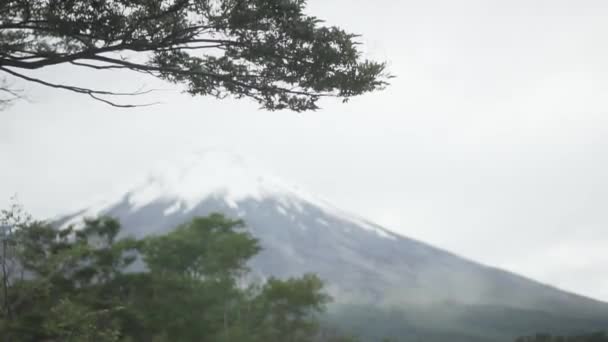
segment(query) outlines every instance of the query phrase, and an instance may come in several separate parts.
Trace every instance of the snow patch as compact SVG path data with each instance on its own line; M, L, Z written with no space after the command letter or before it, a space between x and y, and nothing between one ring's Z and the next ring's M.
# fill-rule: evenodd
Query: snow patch
M84 227L84 218L95 218L99 216L111 208L115 204L108 201L98 201L97 203L91 206L87 209L81 211L69 219L58 228L63 229L67 228L71 226L75 229L80 229Z
M278 212L284 216L288 216L288 214L284 207L281 205L277 205L276 208L277 212Z
M329 222L328 222L322 218L316 218L315 221L322 225L327 227L329 226Z
M232 209L238 209L238 205L236 201L232 198L228 197L223 197L224 202Z
M303 213L304 211L303 207L299 201L292 201L293 208L294 207L297 211L299 213Z
M168 207L163 211L163 215L166 216L168 216L178 212L181 208L181 203L178 201L177 200L174 204Z
M395 240L398 238L393 234L386 230L381 227L374 224L370 223L364 219L350 213L348 213L337 208L323 200L316 198L309 198L309 201L316 206L322 209L327 215L331 216L336 217L344 221L349 222L359 227L372 232L381 237L386 239Z

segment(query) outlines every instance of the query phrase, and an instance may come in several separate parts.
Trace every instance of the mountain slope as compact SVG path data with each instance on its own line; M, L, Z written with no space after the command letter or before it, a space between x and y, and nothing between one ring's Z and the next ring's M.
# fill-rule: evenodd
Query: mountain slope
M64 224L77 223L82 217L102 214L120 218L126 234L138 236L162 233L194 217L216 212L243 219L254 236L260 239L263 250L250 264L256 276L266 277L271 275L281 277L296 276L306 272L318 273L327 283L329 291L341 307L373 304L379 308L398 308L404 312L396 322L410 322L427 336L432 333L442 334L429 321L440 321L442 328L449 327L447 334L465 331L479 331L480 336L488 336L488 329L501 330L500 336L514 336L525 328L521 323L505 328L491 328L498 318L516 322L518 318L527 317L527 323L538 317L543 323L540 328L553 325L568 330L599 328L608 321L608 305L597 301L562 291L516 275L470 261L424 243L404 237L342 211L296 188L291 187L231 154L211 150L194 156L168 169L152 175L114 200L89 208L69 217ZM475 322L487 326L473 329Z

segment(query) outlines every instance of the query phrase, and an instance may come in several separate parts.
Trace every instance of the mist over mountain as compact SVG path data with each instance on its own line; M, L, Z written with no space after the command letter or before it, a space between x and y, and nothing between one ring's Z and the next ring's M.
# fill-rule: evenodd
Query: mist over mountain
M125 234L139 237L167 232L174 227L193 218L215 212L243 219L252 235L259 239L263 250L251 263L252 276L262 278L273 276L284 278L314 271L324 280L334 300L328 320L345 329L358 330L351 322L364 321L376 323L359 333L370 338L381 336L406 336L425 337L429 340L478 341L490 340L507 341L518 335L549 329L571 332L597 329L608 326L608 304L574 294L498 269L469 260L416 240L402 236L334 206L272 176L266 171L234 154L218 150L205 150L149 176L120 195L65 217L62 225L77 224L84 217L107 215L120 219Z

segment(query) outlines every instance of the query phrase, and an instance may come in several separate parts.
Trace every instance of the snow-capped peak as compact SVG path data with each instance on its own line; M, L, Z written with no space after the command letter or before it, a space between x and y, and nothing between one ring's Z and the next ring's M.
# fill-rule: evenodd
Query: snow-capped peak
M191 154L180 160L163 163L127 192L112 200L104 200L72 217L63 225L77 224L84 217L93 217L105 212L113 206L126 199L131 210L135 211L155 202L169 203L162 213L169 215L179 212L188 212L209 197L219 198L232 208L237 208L239 202L248 199L261 200L268 198L278 201L286 208L291 208L301 212L303 204L308 203L335 217L355 223L362 228L373 231L383 237L392 239L396 237L387 231L360 218L337 208L325 201L304 191L300 188L289 185L255 163L235 153L218 149L206 149Z
M129 194L128 200L134 209L142 207L156 200L177 200L182 208L186 210L192 208L209 196L220 196L233 207L239 201L247 198L260 199L269 196L284 196L292 194L294 191L253 162L231 152L214 149L207 149L192 154L178 162L174 162L151 173L143 183L137 185Z

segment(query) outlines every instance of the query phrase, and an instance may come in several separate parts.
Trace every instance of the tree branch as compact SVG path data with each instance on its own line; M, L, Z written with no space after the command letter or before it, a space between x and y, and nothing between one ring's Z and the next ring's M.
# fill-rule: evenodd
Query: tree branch
M139 91L126 93L122 92L116 92L97 90L86 88L57 84L41 80L33 77L27 76L1 66L0 65L0 70L19 78L53 88L62 89L74 92L88 95L97 100L116 107L125 108L129 108L147 106L158 104L158 102L132 105L131 104L125 105L116 103L112 101L99 97L100 95L115 96L132 96L148 94L156 90Z
M8 95L9 96L3 97L5 96L0 97L0 109L6 108L8 106L15 101L19 99L23 98L21 92L23 91L19 89L11 89L9 84L7 84L6 80L2 80L1 82L0 80L0 93L4 93Z
M351 97L384 88L389 75L384 74L385 64L361 60L354 35L333 26L321 26L322 21L304 13L305 1L279 1L271 6L263 1L248 2L228 0L207 1L177 0L147 1L88 1L76 2L50 1L0 0L0 71L21 79L51 87L88 95L97 100L114 106L131 107L108 100L107 96L124 95L135 95L139 93L120 93L50 82L18 72L64 64L96 70L128 70L144 73L175 83L184 85L191 95L210 95L220 99L229 96L254 99L267 109L274 110L288 108L296 111L317 110L316 102L322 97L337 97L347 100ZM147 60L121 58L122 53L134 54Z
M269 90L274 90L289 94L296 95L326 97L338 97L334 94L299 91L278 86L263 87L250 84L234 79L235 75L222 75L214 73L192 70L186 70L177 68L159 67L131 62L103 56L92 56L85 59L89 59L122 65L136 71L137 69L150 71L163 72L185 75L199 75L214 78L225 82L234 84L244 88L262 91ZM262 76L256 75L242 75L252 78L262 78Z
M129 68L125 66L115 65L97 65L80 62L74 61L70 61L71 64L79 66L91 68L99 70L116 69L129 69Z

